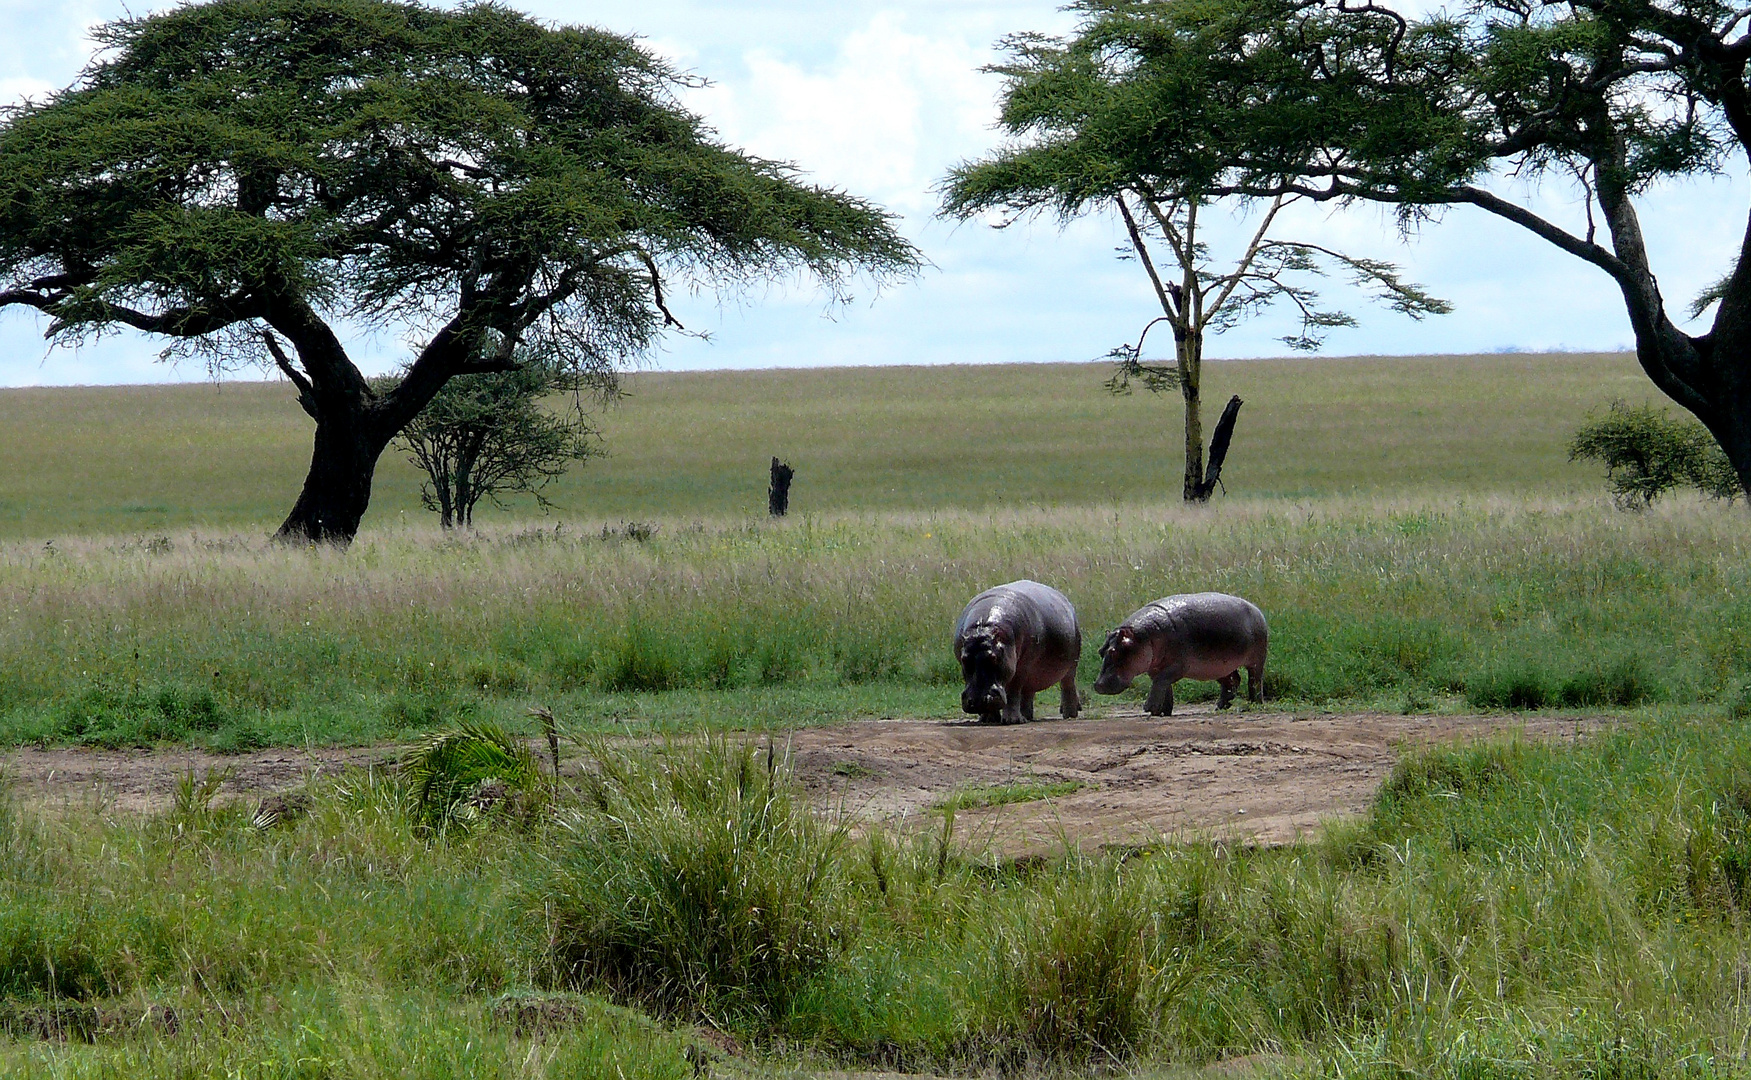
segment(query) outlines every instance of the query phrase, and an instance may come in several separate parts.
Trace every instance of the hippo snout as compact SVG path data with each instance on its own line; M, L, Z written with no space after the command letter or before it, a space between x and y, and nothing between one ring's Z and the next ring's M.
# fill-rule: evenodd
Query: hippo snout
M1007 705L1007 695L1002 685L993 685L981 690L971 687L964 689L962 697L963 712L982 715L1003 710Z
M1111 695L1120 693L1127 689L1133 680L1124 678L1116 672L1103 671L1097 678L1093 684L1095 692L1107 695Z

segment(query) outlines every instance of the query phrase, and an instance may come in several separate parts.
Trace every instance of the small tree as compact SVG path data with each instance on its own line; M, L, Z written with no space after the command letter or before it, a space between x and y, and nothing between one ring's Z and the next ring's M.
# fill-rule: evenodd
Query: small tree
M1616 400L1604 416L1591 417L1578 429L1570 445L1570 460L1596 460L1607 467L1607 482L1617 503L1622 509L1639 510L1647 508L1655 499L1678 487L1689 486L1711 496L1733 501L1741 492L1736 472L1715 439L1698 421L1672 418L1666 409L1646 405L1633 407Z
M1206 335L1222 331L1278 302L1290 303L1300 315L1300 330L1282 339L1293 349L1316 350L1330 328L1356 325L1351 315L1321 307L1308 280L1335 265L1378 293L1393 309L1416 318L1451 308L1400 277L1393 265L1271 235L1293 195L1261 199L1256 225L1230 260L1219 264L1208 248L1201 221L1217 201L1207 185L1219 162L1195 174L1156 152L1161 127L1176 125L1197 91L1175 66L1184 46L1169 36L1149 34L1105 12L1105 4L1088 3L1078 35L1068 41L1031 34L1008 39L1009 61L988 69L1006 77L1000 124L1017 141L978 162L953 169L945 186L942 213L964 220L995 209L1004 213L1000 228L1023 216L1050 212L1064 222L1100 210L1113 210L1124 225L1131 254L1143 265L1162 313L1145 325L1135 344L1123 345L1109 353L1120 365L1108 388L1126 394L1135 380L1153 392L1177 389L1184 399L1184 499L1206 501L1216 483L1206 475L1201 410L1201 369ZM1144 362L1144 346L1150 330L1165 322L1174 334L1174 361L1167 365ZM1176 272L1160 272L1162 250ZM1226 434L1231 434L1236 402L1231 402Z
M503 509L502 497L512 493L531 494L543 508L551 507L542 490L572 465L598 453L597 432L584 405L588 399L605 400L618 392L613 382L591 381L552 361L528 361L511 371L459 376L449 381L394 441L427 476L420 493L424 507L439 514L442 527L471 526L474 508L483 497Z

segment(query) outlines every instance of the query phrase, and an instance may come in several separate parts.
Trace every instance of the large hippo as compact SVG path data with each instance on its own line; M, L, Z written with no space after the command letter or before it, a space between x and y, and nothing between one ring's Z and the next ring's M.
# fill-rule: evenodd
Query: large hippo
M1250 701L1262 701L1263 678L1268 644L1268 627L1260 609L1245 599L1221 593L1207 592L1163 597L1136 611L1108 635L1099 652L1104 663L1093 689L1102 694L1117 694L1128 688L1136 677L1147 672L1153 679L1145 710L1151 715L1172 715L1174 683L1181 679L1215 680L1221 684L1218 709L1228 708L1239 686L1241 667L1248 672L1247 690Z
M1027 579L991 588L975 597L964 610L955 628L954 649L966 682L962 697L963 709L987 723L1014 723L1033 720L1034 694L1056 683L1060 686L1061 715L1066 719L1077 717L1080 707L1074 678L1082 644L1074 607L1060 591Z

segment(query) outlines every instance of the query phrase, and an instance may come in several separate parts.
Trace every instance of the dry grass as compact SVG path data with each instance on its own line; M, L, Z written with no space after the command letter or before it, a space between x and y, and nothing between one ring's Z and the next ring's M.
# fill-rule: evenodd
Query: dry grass
M1342 700L1426 708L1463 694L1473 707L1727 701L1751 673L1751 567L1737 509L1693 500L1626 515L1598 498L1344 497L1302 501L1229 499L1207 508L1129 504L1116 507L826 514L782 522L661 518L643 541L617 531L504 527L453 538L425 528L372 531L348 552L284 548L256 538L183 535L148 544L100 539L0 544L0 723L7 738L125 743L195 738L217 746L402 737L460 717L516 719L530 702L559 707L569 719L674 717L689 725L805 722L875 712L954 711L948 629L967 597L992 583L1027 576L1064 588L1092 636L1163 593L1213 588L1252 597L1272 620L1271 692L1290 704ZM756 698L770 711L752 718L736 712Z

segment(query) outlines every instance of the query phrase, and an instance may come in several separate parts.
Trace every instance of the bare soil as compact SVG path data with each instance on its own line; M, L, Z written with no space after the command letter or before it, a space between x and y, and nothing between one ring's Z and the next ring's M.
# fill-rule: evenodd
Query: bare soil
M315 776L340 772L348 768L391 762L399 755L398 747L279 749L223 755L187 748L143 750L103 750L76 748L19 748L0 756L0 769L16 797L51 809L85 806L101 810L139 813L159 811L171 805L179 782L191 772L196 779L222 774L226 776L217 801L256 799L300 786Z
M930 809L966 787L1079 781L1084 787L1059 797L958 811L954 832L964 845L1018 857L1074 845L1132 844L1201 836L1261 844L1291 843L1327 822L1362 813L1404 747L1515 733L1534 739L1571 739L1599 729L1603 721L1576 717L1216 712L1208 704L1185 707L1172 718L1149 718L1136 707L1103 707L1091 718L996 727L961 721L888 719L804 729L773 738L790 747L799 779L817 806L845 811L857 821L909 828L941 827ZM302 785L312 776L395 760L400 747L281 749L221 756L185 748L155 750L17 749L2 755L3 769L16 795L46 807L86 805L115 811L150 812L169 806L182 777L226 773L220 799L251 800Z
M818 803L837 805L861 820L922 824L928 810L962 787L1078 781L1086 786L1060 797L957 812L954 832L967 844L1014 856L1078 845L1134 844L1200 836L1269 845L1293 842L1326 822L1362 813L1405 746L1470 740L1512 732L1534 739L1571 739L1599 729L1600 720L1533 716L1220 713L1208 705L1188 707L1169 718L1148 717L1137 708L1104 708L1097 719L1049 720L1008 727L965 722L873 721L797 731L790 739L800 778Z

